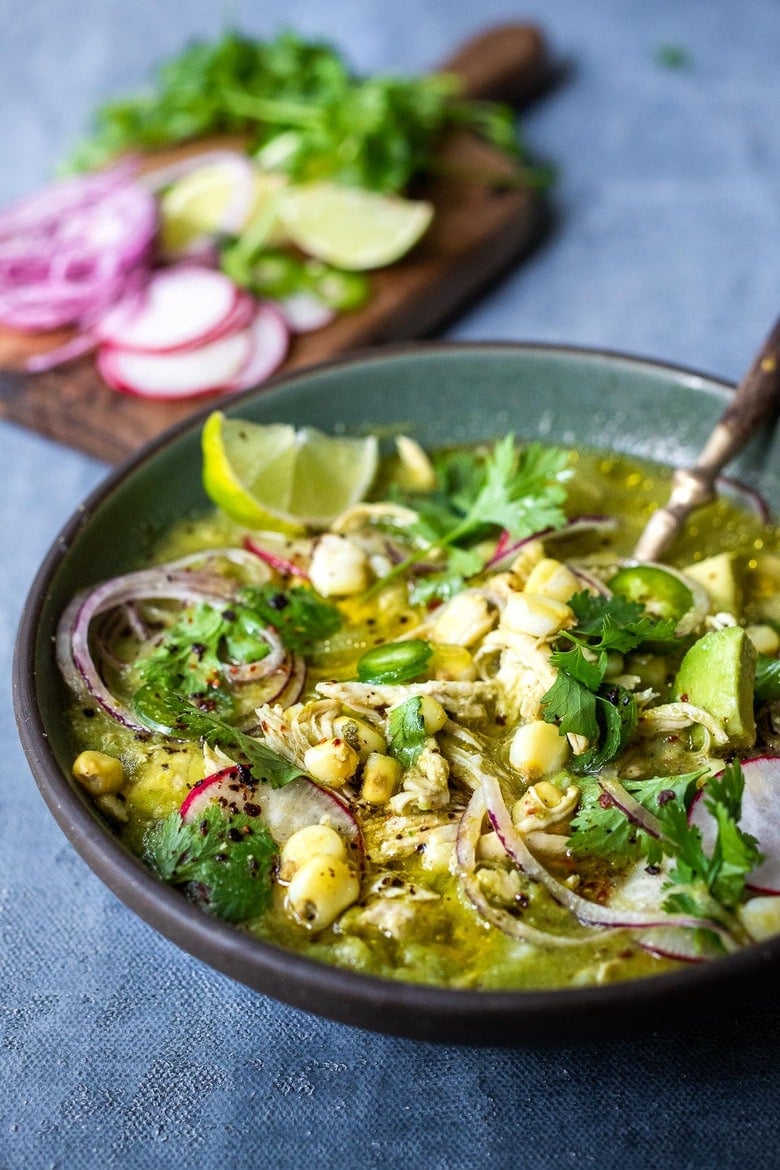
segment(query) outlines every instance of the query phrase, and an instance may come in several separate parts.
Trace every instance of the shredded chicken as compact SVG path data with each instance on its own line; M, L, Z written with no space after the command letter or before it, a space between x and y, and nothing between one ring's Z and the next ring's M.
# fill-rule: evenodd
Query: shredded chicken
M424 682L401 685L385 685L347 681L343 682L327 681L318 683L316 689L319 694L329 699L337 700L358 714L367 716L399 704L412 697L424 695L430 695L439 701L448 713L466 721L477 721L485 718L486 708L484 704L492 701L497 693L493 682L466 682L447 680L430 680Z

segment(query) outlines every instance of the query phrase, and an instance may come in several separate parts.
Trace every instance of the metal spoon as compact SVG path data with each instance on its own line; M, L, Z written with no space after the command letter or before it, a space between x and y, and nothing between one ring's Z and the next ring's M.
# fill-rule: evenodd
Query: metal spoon
M675 470L669 502L651 516L635 547L634 554L637 560L648 561L658 560L675 539L691 512L715 499L715 480L723 468L741 449L762 424L775 421L780 413L780 318L772 331L746 374L741 381L729 405L716 425L693 467Z

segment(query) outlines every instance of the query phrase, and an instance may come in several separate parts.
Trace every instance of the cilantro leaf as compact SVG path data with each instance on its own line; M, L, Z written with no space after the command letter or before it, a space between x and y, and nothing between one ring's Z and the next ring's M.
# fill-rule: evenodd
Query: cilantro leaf
M548 722L558 722L564 733L574 732L590 740L590 748L575 759L573 767L578 773L596 770L620 753L634 730L637 720L636 701L629 691L620 686L612 686L604 681L609 651L627 652L650 640L663 642L675 639L675 623L670 619L654 619L647 614L642 605L617 595L609 597L582 592L574 595L568 603L576 618L576 625L563 633L556 639L550 661L558 670L556 681L541 699L543 718Z
M606 654L600 653L595 662L586 657L582 645L574 645L571 650L563 651L554 651L550 656L550 663L571 680L579 683L584 687L593 692L597 691L603 681L607 663Z
M416 762L423 750L427 739L422 712L422 701L420 696L413 696L389 710L388 720L389 736L389 753L401 763L404 768L409 768Z
M214 715L198 708L181 695L148 685L139 689L133 697L133 710L140 721L151 730L186 740L202 739L205 744L222 750L232 756L236 755L248 762L256 779L270 783L275 788L283 786L302 774L300 770L279 756L263 743Z
M185 822L177 811L148 828L144 837L144 858L161 879L171 884L184 887L188 896L213 914L232 922L239 922L261 914L270 904L272 889L272 867L278 848L263 822L243 814L227 815L216 805L205 810L195 823Z
M560 670L556 680L541 700L543 715L546 722L557 722L562 734L572 733L583 736L589 740L594 740L599 731L596 714L596 698L594 693L564 670Z
M323 599L313 589L302 586L295 586L282 590L272 584L266 584L261 586L246 586L238 592L238 601L266 624L276 629L287 648L306 654L311 652L316 643L325 639L340 629L342 622L341 614L337 607Z
M415 175L432 167L434 150L445 130L452 126L466 126L514 158L522 157L511 109L495 103L471 101L459 95L459 82L452 74L413 78L356 77L336 48L324 43L305 41L289 31L264 42L231 30L211 41L194 42L161 64L150 91L106 103L95 111L92 136L77 150L75 164L86 170L100 166L119 154L151 149L212 134L237 133L254 135L261 166L284 171L297 182L330 177L349 184L390 192L403 190Z
M658 848L656 841L640 828L632 823L609 795L600 788L597 777L593 776L584 780L579 808L572 821L573 832L569 841L570 849L577 855L593 855L621 863L643 856L652 857ZM622 780L623 787L647 810L658 817L660 809L675 801L686 814L694 795L700 771L672 776L653 777L639 781Z
M497 442L481 463L475 454L438 463L439 484L437 490L427 496L414 496L408 501L418 514L418 521L412 528L413 534L428 543L425 548L395 567L366 593L366 598L408 571L422 558L437 550L443 550L448 557L445 577L472 577L484 567L485 559L472 547L475 541L497 529L506 531L514 541L540 531L563 526L566 520L563 508L567 493L561 482L568 460L565 450L533 444L518 452L512 433Z
M719 907L731 911L738 906L743 895L747 876L764 859L754 837L739 828L744 778L741 765L736 761L726 766L722 775L709 780L705 789L705 805L717 822L717 834L711 854L705 853L700 828L690 824L684 811L670 803L658 812L664 834L662 845L666 853L675 859L675 865L666 888L670 891L664 906L678 908L684 904L698 909L690 911L712 917Z

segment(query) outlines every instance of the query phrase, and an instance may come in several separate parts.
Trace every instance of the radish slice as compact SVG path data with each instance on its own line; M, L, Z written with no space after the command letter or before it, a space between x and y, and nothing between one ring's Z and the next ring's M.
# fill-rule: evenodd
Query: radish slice
M337 315L335 311L326 305L314 294L302 290L274 302L281 313L289 329L294 333L305 333L317 331L330 323Z
M780 896L780 756L765 756L741 762L745 781L740 828L757 839L765 859L750 876L747 888L758 893ZM706 786L697 795L690 809L689 823L700 828L704 849L710 852L714 846L717 834L717 823L705 806Z
M97 361L100 374L113 389L140 397L171 400L216 393L230 386L251 355L254 336L252 326L193 349L168 353L142 353L106 346L99 349Z
M637 935L637 941L644 950L663 958L697 964L722 955L723 951L714 940L710 938L707 932L696 932L685 928L657 927Z
M315 824L327 824L341 835L356 855L362 856L363 849L360 828L347 804L333 792L322 788L306 777L301 776L281 788L273 789L269 785L250 782L248 769L234 765L208 776L192 789L180 807L181 818L189 824L195 821L215 802L230 814L243 813L260 816L279 847L300 829Z
M234 310L240 295L238 287L225 274L192 265L178 265L153 273L140 303L137 297L121 302L104 317L97 330L100 341L123 349L151 353L166 353L200 344L220 332Z
M283 317L273 305L263 302L257 306L254 320L250 328L252 339L251 351L244 365L226 389L230 392L237 392L253 388L261 383L273 374L283 362L287 354L290 338L289 331Z

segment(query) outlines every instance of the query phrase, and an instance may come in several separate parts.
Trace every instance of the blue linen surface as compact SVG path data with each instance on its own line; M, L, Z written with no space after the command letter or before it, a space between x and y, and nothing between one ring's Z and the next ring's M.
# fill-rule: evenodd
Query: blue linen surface
M10 707L10 668L15 625L36 566L67 515L106 472L104 464L0 422L4 506L0 537L0 651L4 691L0 708L0 1170L27 1168L322 1167L579 1167L690 1170L775 1167L780 1159L780 1114L776 1089L778 1002L743 1002L737 986L705 1022L646 1038L525 1050L450 1048L373 1035L302 1014L240 987L174 948L115 900L77 856L44 808L18 744ZM523 117L526 136L536 153L559 164L555 230L540 249L451 328L452 337L564 341L631 351L737 379L780 309L780 69L780 5L774 0L655 0L651 5L617 0L531 0L521 5L485 0L477 6L454 1L289 0L282 10L236 0L223 7L203 1L2 0L0 4L0 205L32 190L49 176L84 126L95 102L141 84L150 61L174 51L190 36L215 34L227 22L264 36L286 27L338 41L359 70L423 71L478 27L508 19L534 19L543 26L568 78ZM658 51L670 44L686 51L685 68L661 65Z

